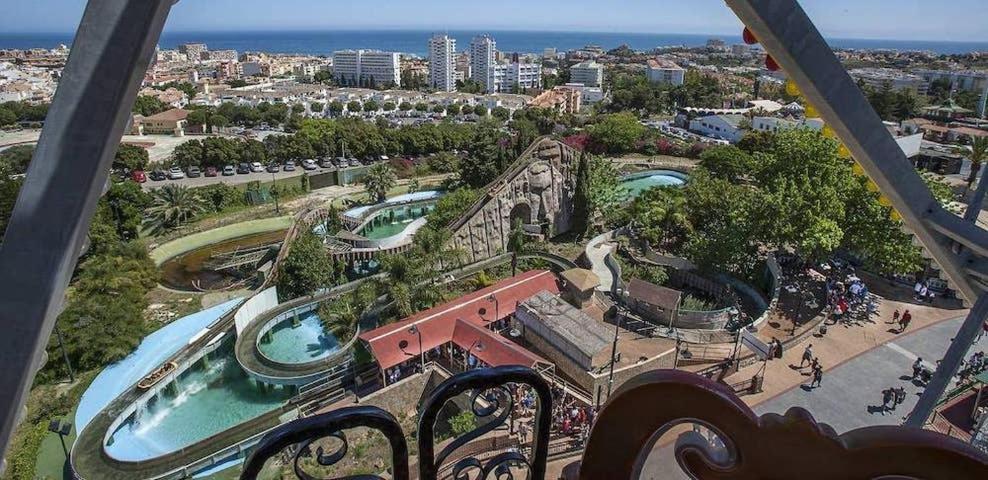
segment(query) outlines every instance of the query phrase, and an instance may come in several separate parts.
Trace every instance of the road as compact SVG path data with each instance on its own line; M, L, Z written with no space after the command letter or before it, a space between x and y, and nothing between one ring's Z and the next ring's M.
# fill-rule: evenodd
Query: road
M945 353L953 336L963 321L963 316L937 323L882 344L826 372L820 387L811 390L798 386L756 405L753 410L759 414L774 413L783 414L791 407L801 407L810 411L818 422L830 425L839 434L861 427L880 425L901 425L904 415L913 408L923 390L906 377L911 374L911 365L918 357L933 365ZM654 450L649 456L641 479L687 479L674 460L672 445ZM881 409L881 391L887 388L902 386L907 392L906 401L893 412L884 413ZM968 357L977 351L988 352L988 338L982 338L968 353Z
M186 178L175 180L169 180L157 181L149 180L141 186L144 190L149 190L163 187L167 185L174 184L190 187L197 187L219 183L225 183L231 185L243 184L253 181L270 182L273 178L276 180L299 177L304 173L308 173L311 175L333 171L334 169L321 168L309 171L305 170L300 167L296 167L296 170L291 172L281 171L276 173L264 172L253 172L249 174L238 174L231 176L226 176L218 175L214 177L208 177L202 176L194 178Z

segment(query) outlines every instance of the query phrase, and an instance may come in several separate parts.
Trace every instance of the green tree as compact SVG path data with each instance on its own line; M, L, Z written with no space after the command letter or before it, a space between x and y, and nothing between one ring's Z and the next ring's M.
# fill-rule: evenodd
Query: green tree
M129 171L134 170L145 170L149 161L149 155L146 149L135 145L125 144L120 144L114 158L112 168Z
M176 228L193 219L204 210L203 203L196 193L188 187L172 184L152 191L152 201L151 206L147 208L145 223L152 233L158 234L171 229Z
M335 270L331 257L318 236L309 230L305 230L292 243L287 254L279 268L278 283L278 291L280 299L284 301L313 294L319 289L330 287L335 277Z
M645 128L634 115L627 113L619 113L604 116L604 118L589 129L590 141L593 149L598 152L604 153L621 154L633 151L636 144L645 132Z
M457 170L459 162L459 158L451 153L445 152L441 152L427 159L427 165L432 172L441 173L451 173Z
M398 105L398 109L404 112L406 112L414 108L414 106L409 102L402 102Z
M134 240L138 238L144 212L152 203L151 195L147 193L137 184L133 182L120 182L112 184L104 197L105 202L112 216L117 236L124 241Z
M386 112L390 112L395 110L396 106L394 102L388 101L382 105L382 109Z
M381 202L385 201L387 192L397 184L397 176L390 164L383 162L375 164L369 168L366 175L363 180L367 191L376 202Z
M368 100L363 104L363 108L365 112L376 112L380 107L380 106L377 101L372 100Z
M715 177L725 179L733 183L738 182L741 178L755 170L757 164L754 158L746 152L735 146L716 146L705 150L700 156L701 165Z
M432 109L433 113L442 114L447 111L445 106L440 104L435 104Z
M8 109L0 107L0 127L2 127L15 124L18 120L17 115L13 112Z
M455 104L451 104L446 107L446 113L451 116L455 116L459 114L461 107L459 104L453 103Z
M617 210L622 210L615 208L627 198L627 190L621 186L621 180L620 175L612 162L601 157L594 156L589 161L589 202L592 215L601 214L606 217Z
M460 109L460 113L465 116L469 115L474 113L474 106L466 104L463 104Z
M8 175L19 174L26 173L28 167L32 159L33 155L35 149L33 145L16 145L0 152L0 163L8 167L6 171Z
M970 172L966 180L967 184L967 190L971 189L986 158L988 158L988 137L975 137L970 147L970 151L964 152L968 157L971 163Z
M507 147L510 145L510 141L505 133L496 125L485 122L479 128L468 148L469 156L459 162L459 176L462 182L474 188L481 188L493 181L510 163L510 153Z
M590 180L589 171L590 169L588 156L585 152L580 155L577 171L577 175L573 200L573 211L571 229L577 236L581 237L586 234L589 228L590 224L592 208L590 204Z
M169 107L156 97L151 96L139 95L135 101L133 112L146 117L151 116L164 111Z
M436 229L447 227L460 217L481 195L479 190L463 187L449 192L438 200L434 209L427 216L427 226Z
M360 112L363 108L361 103L358 100L354 100L347 103L347 110L352 113L356 112Z
M325 103L321 102L311 102L309 106L309 107L311 111L316 113L320 113L324 110L325 106Z
M487 107L483 105L477 105L473 107L473 114L474 114L480 117L484 117L487 115L488 111Z
M510 111L506 108L501 106L497 106L491 110L491 115L496 119L503 122L508 120L510 117Z
M512 228L509 234L507 246L508 251L512 254L511 261L512 276L517 275L518 256L524 249L526 241L526 235L523 229L521 219L516 218L512 224Z
M343 113L344 108L344 104L341 102L335 100L330 103L328 107L330 112L334 116L338 116Z

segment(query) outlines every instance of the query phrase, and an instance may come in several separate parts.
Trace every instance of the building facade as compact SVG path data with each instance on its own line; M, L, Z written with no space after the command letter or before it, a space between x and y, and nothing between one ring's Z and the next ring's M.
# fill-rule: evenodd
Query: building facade
M979 92L980 96L976 109L978 116L984 118L986 114L986 102L988 102L988 72L978 71L959 71L937 70L919 70L914 73L923 78L928 84L938 80L947 79L951 84L951 89L956 90Z
M685 69L668 60L662 59L649 59L646 70L646 75L650 83L679 85L683 84L685 76Z
M188 43L179 46L179 52L186 55L189 62L197 63L203 60L203 56L208 52L208 48L206 44L202 43Z
M491 87L494 82L494 66L496 62L496 43L494 39L487 35L474 37L470 45L470 61L471 73L470 78L484 85L486 91L491 91Z
M888 85L893 90L907 90L917 95L926 95L929 84L922 76L905 73L897 70L885 68L860 68L851 70L849 73L855 80L875 89L881 89Z
M345 86L376 86L380 85L400 87L401 80L400 59L400 54L396 52L386 52L374 50L344 50L333 53L333 69L334 77L339 84Z
M600 87L603 83L603 73L604 69L603 65L592 61L587 61L576 64L570 67L570 82L582 84L589 87Z
M451 92L456 90L455 75L455 62L456 40L444 34L436 34L429 41L429 51L430 55L429 64L430 86L440 91Z

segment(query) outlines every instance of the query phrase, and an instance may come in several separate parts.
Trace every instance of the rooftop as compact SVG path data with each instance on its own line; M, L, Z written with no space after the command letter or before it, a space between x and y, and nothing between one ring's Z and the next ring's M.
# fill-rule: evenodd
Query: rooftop
M523 307L536 314L539 319L549 328L565 339L569 343L584 353L591 357L599 353L608 347L613 339L614 334L601 323L563 300L557 295L548 291L541 291L522 303Z

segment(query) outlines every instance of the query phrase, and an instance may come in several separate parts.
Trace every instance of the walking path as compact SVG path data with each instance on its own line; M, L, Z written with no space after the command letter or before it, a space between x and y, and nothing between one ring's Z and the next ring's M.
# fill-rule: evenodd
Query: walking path
M950 310L883 299L876 315L860 326L830 326L827 335L816 334L797 347L784 351L784 357L767 363L762 392L740 397L760 415L769 412L784 413L789 407L798 406L806 408L821 422L828 423L840 433L863 426L885 424L901 424L903 415L915 405L920 388L898 377L911 373L911 365L917 356L934 363L947 349L950 340L967 314L967 310ZM668 434L661 438L649 456L641 479L685 479L673 457L671 444L676 436ZM822 387L808 391L800 387L809 383L808 368L802 371L789 367L799 364L805 346L810 344L824 369ZM894 412L886 415L871 407L881 404L881 391L887 387L906 386L907 401ZM913 317L909 330L902 334L897 333L891 321L893 311L898 308L900 312L909 309ZM734 383L753 377L763 366L759 361L726 379L727 383ZM558 478L564 467L580 459L571 458L550 463L547 478ZM980 349L988 348L988 341L982 340Z
M611 292L614 284L614 277L612 271L607 266L604 260L606 256L614 251L615 246L609 242L610 231L592 239L587 245L585 249L588 261L591 263L591 271L599 277L600 283L596 290L607 292Z

